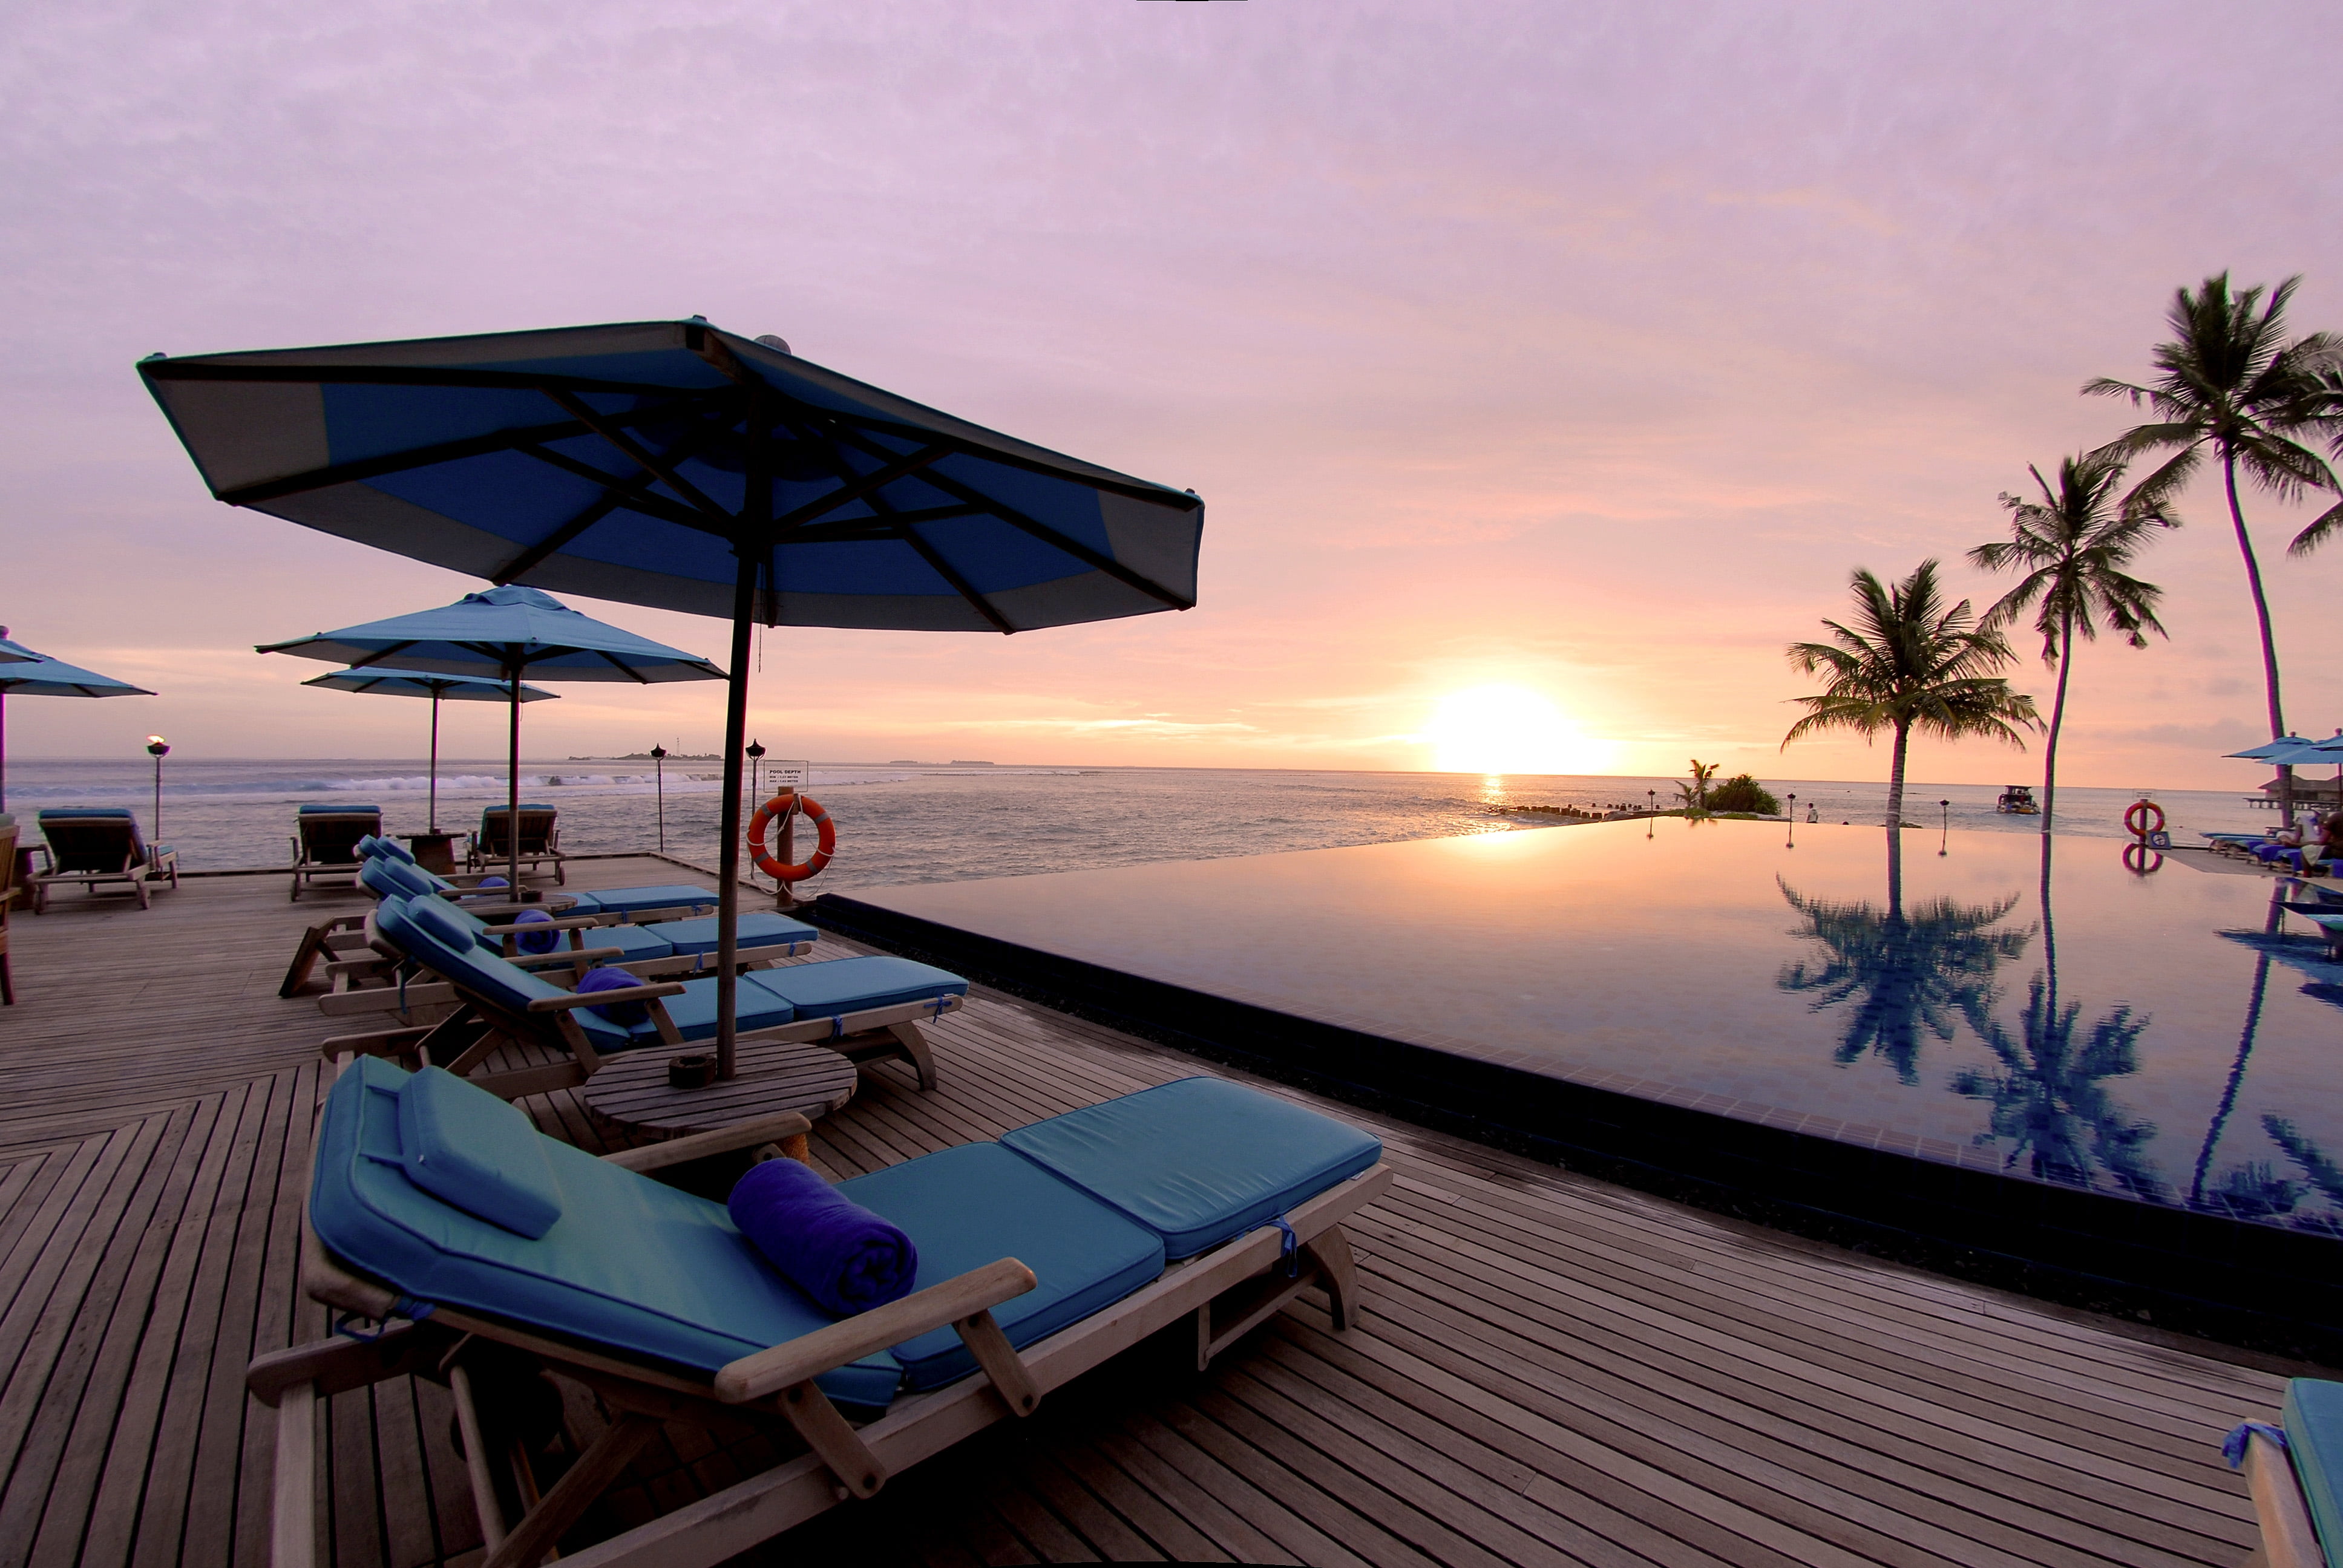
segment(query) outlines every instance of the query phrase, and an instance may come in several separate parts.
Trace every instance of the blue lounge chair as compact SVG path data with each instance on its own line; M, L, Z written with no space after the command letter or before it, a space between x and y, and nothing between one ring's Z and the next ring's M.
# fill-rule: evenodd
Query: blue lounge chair
M594 962L608 960L623 964L639 978L681 977L712 970L719 943L718 920L712 915L647 924L616 922L608 916L502 906L502 911L485 918L474 908L457 901L447 904L482 946L528 968L568 965L581 973ZM407 1010L451 1000L443 985L401 986L395 963L369 948L328 961L332 990L319 1000L320 1010L331 1017ZM809 952L820 935L818 928L773 911L753 910L738 915L737 959L743 965L757 967ZM418 897L414 884L401 879L396 865L370 859L360 871L361 883L377 896ZM524 950L523 941L556 944L541 954Z
M719 896L711 890L688 884L657 884L583 893L526 894L479 886L492 872L446 879L421 867L404 845L378 837L359 841L357 850L363 859L377 863L378 874L369 879L361 868L359 886L379 897L387 882L412 896L460 900L487 920L509 919L525 909L536 908L567 920L591 916L597 924L639 923L707 917L716 910ZM322 921L306 930L280 986L280 996L294 997L307 981L320 960L364 959L364 914L351 914Z
M42 809L35 817L46 844L41 849L48 869L31 877L34 913L45 913L51 886L81 885L94 891L100 886L118 882L129 885L143 910L150 907L149 886L161 881L176 890L178 879L174 847L166 844L149 846L143 841L136 818L128 808L70 808Z
M2343 1382L2296 1378L2289 1382L2284 1399L2280 1429L2250 1422L2233 1431L2223 1449L2232 1466L2244 1470L2262 1534L2261 1550L2249 1561L2273 1568L2323 1568L2343 1561Z
M336 1083L321 1112L302 1251L302 1287L317 1302L385 1327L364 1342L344 1337L262 1356L248 1369L247 1389L277 1413L275 1528L278 1568L308 1560L320 1397L412 1374L447 1382L468 1456L514 1452L498 1390L546 1371L591 1388L612 1420L553 1487L520 1486L523 1511L508 1523L496 1479L481 1458L468 1464L490 1568L536 1563L664 1422L759 1426L808 1452L587 1550L595 1561L698 1564L730 1559L1002 1418L1031 1413L1045 1394L1159 1331L1193 1320L1200 1367L1310 1288L1324 1291L1338 1333L1359 1319L1359 1284L1342 1224L1393 1185L1376 1138L1344 1123L1219 1079L1182 1080L839 1183L839 1191L907 1231L920 1255L913 1293L859 1316L831 1318L770 1270L719 1205L648 1179L640 1171L802 1131L794 1115L598 1159L538 1135L523 1115L442 1076L361 1060ZM850 1425L840 1403L870 1418Z
M495 1072L471 1080L504 1098L547 1092L585 1082L607 1055L646 1047L678 1046L714 1038L718 1023L715 978L682 981L649 980L636 987L580 996L536 970L482 948L458 910L442 901L393 896L382 900L370 918L369 940L385 957L427 971L447 985L457 1011L437 1023L335 1038L324 1043L329 1059L353 1051L437 1062L465 1077L507 1044L536 1045L568 1057L557 1064ZM896 1057L912 1065L924 1089L937 1082L932 1056L917 1025L962 1007L969 983L957 975L905 959L880 955L742 973L736 985L736 1021L740 1041L820 1043L859 1064ZM615 950L588 948L549 956L578 973L592 963L628 970ZM618 1021L628 1013L640 1004L639 1021Z
M298 901L306 879L314 886L322 878L348 879L353 886L361 857L357 847L361 840L380 835L382 812L377 805L312 804L298 805L291 845L294 861L289 899Z

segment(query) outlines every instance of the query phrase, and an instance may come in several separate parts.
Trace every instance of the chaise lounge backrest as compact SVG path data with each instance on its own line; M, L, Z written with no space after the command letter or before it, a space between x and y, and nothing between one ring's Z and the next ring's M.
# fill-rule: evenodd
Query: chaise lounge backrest
M297 809L297 833L301 862L335 865L355 864L360 858L356 847L360 839L381 831L381 811L378 806L346 806L336 804L302 804Z
M546 852L558 819L557 808L541 804L522 804L518 809L518 849L523 855ZM486 857L507 852L505 829L509 812L505 807L491 807L483 811L478 837L479 852Z
M58 873L88 872L111 873L126 871L149 859L134 814L126 808L69 808L43 809L37 819L52 859L52 871Z

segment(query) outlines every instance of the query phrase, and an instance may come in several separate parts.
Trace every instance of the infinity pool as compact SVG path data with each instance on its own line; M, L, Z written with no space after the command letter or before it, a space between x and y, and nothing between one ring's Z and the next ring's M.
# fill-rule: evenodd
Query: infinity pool
M857 901L930 923L1243 1003L1636 1097L1936 1161L2327 1235L2343 1234L2343 981L2312 928L2273 905L2281 883L2171 860L2137 874L2108 839L2059 838L2046 906L2037 842L2006 833L1905 831L1896 869L1882 829L1668 819L1215 860L857 891Z

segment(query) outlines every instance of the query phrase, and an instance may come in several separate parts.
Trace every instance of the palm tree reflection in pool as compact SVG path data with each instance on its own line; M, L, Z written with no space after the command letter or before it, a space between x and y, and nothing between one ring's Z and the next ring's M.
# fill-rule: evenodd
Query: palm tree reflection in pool
M2031 1176L2072 1185L2093 1186L2096 1170L2105 1170L2121 1190L2151 1201L2168 1201L2170 1193L2144 1151L2157 1131L2155 1123L2133 1120L2106 1091L2102 1081L2137 1071L2136 1043L2150 1020L2133 1017L2128 1004L2120 1004L2095 1022L2078 1046L2079 1003L2056 1001L2046 974L2038 972L2029 982L2028 1000L2016 1037L1996 1019L1982 1015L1971 1020L2001 1065L1994 1073L1965 1068L1951 1079L1955 1093L1991 1103L1989 1127L1974 1140L1980 1146L2008 1139L2007 1168L2025 1161Z
M1888 904L1807 899L1777 877L1782 895L1805 922L1791 934L1821 943L1825 954L1818 963L1801 960L1785 967L1776 982L1783 990L1811 995L1816 1013L1851 1001L1854 1007L1834 1056L1844 1066L1873 1052L1887 1062L1905 1084L1916 1085L1924 1030L1950 1042L1959 1019L1986 1020L1995 994L1993 980L2000 962L2022 955L2030 932L1990 930L2017 905L2018 893L1989 904L1964 906L1945 898L1930 900L1907 915L1901 907L1900 876L1891 875Z

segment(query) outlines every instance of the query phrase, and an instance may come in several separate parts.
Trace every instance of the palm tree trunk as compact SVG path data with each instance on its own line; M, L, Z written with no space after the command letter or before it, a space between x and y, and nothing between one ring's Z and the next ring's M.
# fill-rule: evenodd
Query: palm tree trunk
M1886 814L1886 826L1892 834L1901 828L1909 727L1908 721L1899 721L1896 727L1891 766L1891 776Z
M2055 803L2056 760L2071 665L2073 640L2073 610L2070 605L2062 614L2057 686L2046 744L2045 787L2041 809L2042 833L2046 839L2052 831Z
M2235 453L2225 443L2222 453L2227 498L2258 618L2265 669L2268 719L2273 741L2288 734L2282 716L2279 669L2275 649L2272 625L2257 559L2242 515L2235 480ZM2293 779L2291 767L2279 766L2280 811L2285 821L2292 821L2293 801Z

